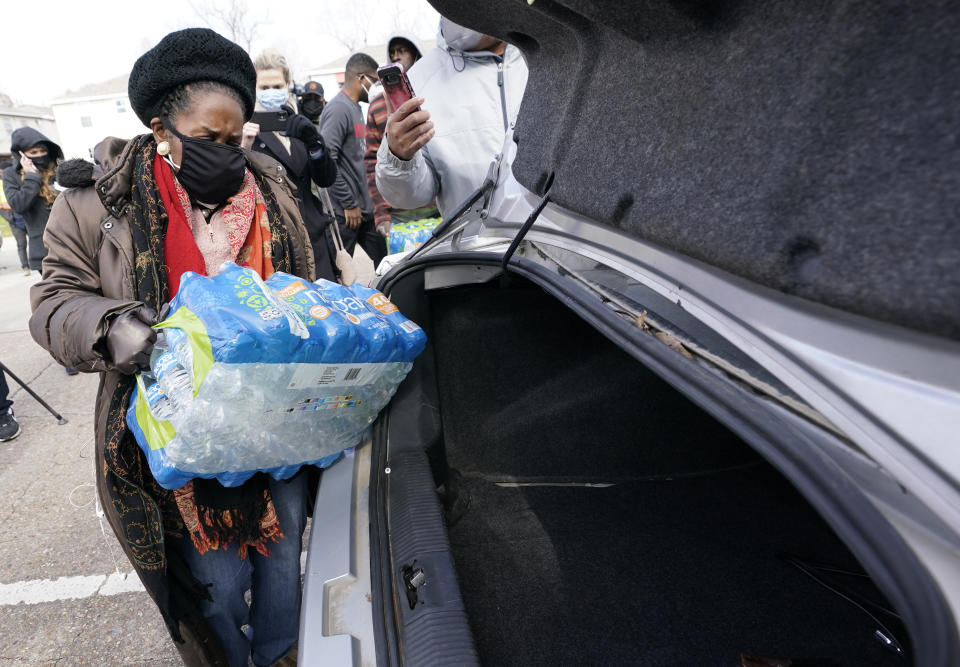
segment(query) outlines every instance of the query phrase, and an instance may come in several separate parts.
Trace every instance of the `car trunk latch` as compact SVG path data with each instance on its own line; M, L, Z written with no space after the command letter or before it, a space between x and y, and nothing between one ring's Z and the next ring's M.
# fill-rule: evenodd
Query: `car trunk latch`
M404 583L407 600L411 610L414 609L419 601L419 589L424 585L426 577L423 569L419 567L415 567L416 561L409 565L404 565L401 569L401 573Z

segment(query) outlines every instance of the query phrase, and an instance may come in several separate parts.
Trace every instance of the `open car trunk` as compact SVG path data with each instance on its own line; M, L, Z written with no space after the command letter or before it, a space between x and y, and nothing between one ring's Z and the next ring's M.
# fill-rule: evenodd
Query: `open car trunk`
M735 665L741 653L843 665L909 665L910 640L894 609L834 531L785 477L739 437L541 288L514 279L508 288L495 283L425 292L397 289L391 298L428 329L430 345L390 409L388 465L391 497L389 527L395 591L404 591L404 574L428 561L410 557L415 523L429 521L421 502L413 514L403 513L411 492L399 488L406 448L425 447L443 510L446 538L436 533L433 544L447 540L477 656L483 664L572 664ZM431 582L428 565L426 587L393 601L401 617L400 642L416 652L418 640L409 630ZM902 654L885 644L884 637L900 643Z
M955 342L960 339L960 293L956 125L959 6L955 3L805 3L759 0L617 2L613 0L429 0L446 18L519 47L530 69L523 100L487 196L465 201L461 230L451 227L385 277L380 285L404 314L428 329L429 345L378 424L371 453L371 546L375 581L385 582L374 599L382 664L574 664L734 665L742 652L795 660L793 664L958 665L956 571ZM696 343L691 359L657 339L653 331ZM483 284L501 265L510 280ZM640 327L645 310L665 327ZM484 233L474 240L467 231L479 219ZM512 238L507 254L496 243Z

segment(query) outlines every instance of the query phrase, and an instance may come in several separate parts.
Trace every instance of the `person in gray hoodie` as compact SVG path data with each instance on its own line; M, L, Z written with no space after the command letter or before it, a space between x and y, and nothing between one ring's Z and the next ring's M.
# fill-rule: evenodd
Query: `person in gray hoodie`
M58 193L54 186L56 167L63 158L63 153L60 147L34 128L23 127L13 131L11 146L13 165L3 171L3 190L11 209L23 217L26 224L28 246L27 250L29 266L32 270L41 271L43 259L47 253L43 241L43 235L52 205Z
M506 134L515 122L527 80L528 69L517 47L441 18L437 48L425 54L410 70L409 78L416 97L402 105L387 120L385 141L381 143L377 156L376 184L383 197L393 208L410 209L427 205L436 196L438 210L444 218L457 209L483 181L492 160L501 151Z
M378 230L383 236L389 238L393 222L403 222L436 217L438 213L432 202L430 206L409 210L393 208L387 204L376 185L376 174L377 154L385 134L385 128L389 112L385 96L381 92L372 97L367 113L365 165L367 173L367 181L373 203L375 223ZM389 63L398 63L406 73L422 56L422 50L416 38L411 35L397 34L390 37L387 46L387 55Z
M371 56L357 52L348 59L345 70L345 80L340 92L326 105L320 118L320 131L329 153L337 165L337 179L330 189L340 230L347 251L352 254L358 242L376 266L386 254L386 240L376 230L371 196L368 188L364 160L366 124L359 102L369 102L369 91L378 82L377 63Z

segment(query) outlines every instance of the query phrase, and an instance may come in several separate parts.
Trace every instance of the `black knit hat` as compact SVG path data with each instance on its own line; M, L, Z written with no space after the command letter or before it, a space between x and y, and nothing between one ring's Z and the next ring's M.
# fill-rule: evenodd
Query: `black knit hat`
M241 47L207 28L190 28L171 33L137 60L131 72L128 85L128 94L132 108L143 123L148 126L151 120L158 115L159 107L168 94L182 84L200 81L218 81L236 90L244 104L245 120L251 118L255 103L256 72L249 56Z

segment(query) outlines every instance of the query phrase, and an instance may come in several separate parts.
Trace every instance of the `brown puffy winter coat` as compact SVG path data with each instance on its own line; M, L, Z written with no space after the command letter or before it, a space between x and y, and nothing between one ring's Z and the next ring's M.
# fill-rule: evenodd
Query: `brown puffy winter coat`
M48 254L43 262L43 279L31 288L32 317L29 324L32 337L61 364L83 371L101 373L95 411L96 471L98 493L107 518L131 562L137 565L127 544L118 514L105 492L103 451L110 400L122 377L105 355L104 341L109 318L139 306L134 285L134 252L129 223L130 197L135 140L128 142L110 138L96 148L99 168L85 163L87 171L69 185L84 185L71 188L58 197L51 211L44 236ZM292 245L293 273L314 280L314 261L308 235L300 216L294 186L288 181L284 168L271 158L259 153L245 151L249 166L271 183ZM187 664L211 664L209 642L202 627L180 627L188 642L177 646Z

